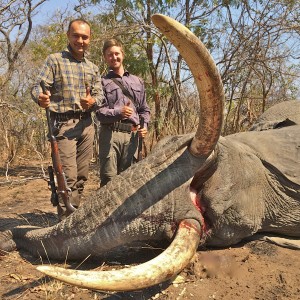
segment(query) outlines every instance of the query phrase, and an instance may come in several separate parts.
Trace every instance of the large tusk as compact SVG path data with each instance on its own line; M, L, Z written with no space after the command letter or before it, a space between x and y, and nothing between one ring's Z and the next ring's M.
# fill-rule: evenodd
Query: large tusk
M221 132L223 119L224 94L222 82L217 68L212 57L206 48L197 37L184 26L171 18L160 14L156 14L152 16L152 20L155 25L172 43L178 50L188 65L195 79L200 98L200 120L196 134L190 147L190 152L196 156L208 156L213 150L219 138Z
M182 270L190 261L196 252L200 238L200 234L199 229L186 220L179 223L179 228L173 241L167 249L155 258L145 263L135 266L119 270L105 271L90 271L70 270L58 267L50 266L38 266L37 269L47 275L64 282L81 287L105 291L123 291L138 290L158 284L171 278Z

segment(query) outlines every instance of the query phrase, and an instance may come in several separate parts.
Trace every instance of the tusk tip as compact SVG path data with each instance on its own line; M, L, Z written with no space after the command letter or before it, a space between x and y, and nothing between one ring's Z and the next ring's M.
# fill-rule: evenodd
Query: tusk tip
M155 14L151 16L152 21L156 27L162 26L164 24L168 23L168 19L170 23L171 18L168 17L164 15L160 14Z
M36 269L41 272L43 272L48 269L50 268L47 266L39 265L41 266L37 266Z
M42 265L40 265L36 267L37 270L47 275L53 276L53 273L56 272L57 267Z

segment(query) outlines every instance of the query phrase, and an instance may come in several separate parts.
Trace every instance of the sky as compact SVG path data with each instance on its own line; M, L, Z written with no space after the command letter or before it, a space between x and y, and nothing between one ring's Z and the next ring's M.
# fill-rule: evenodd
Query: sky
M46 23L53 14L57 11L63 11L68 8L71 12L72 11L74 6L78 4L78 0L48 0L41 5L39 9L39 13L35 16L33 18L34 25L38 24L42 25Z

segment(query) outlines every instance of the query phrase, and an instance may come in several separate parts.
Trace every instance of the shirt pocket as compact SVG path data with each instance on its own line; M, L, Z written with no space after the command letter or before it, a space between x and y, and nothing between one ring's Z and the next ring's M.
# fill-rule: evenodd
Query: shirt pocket
M131 86L132 93L134 98L139 105L140 105L141 100L143 95L142 94L142 86L140 84L132 83L131 82L130 88Z
M114 104L118 101L121 99L119 99L120 97L119 92L119 88L114 85L110 84L107 84L104 88L105 90L106 96L108 103L110 109L114 108Z

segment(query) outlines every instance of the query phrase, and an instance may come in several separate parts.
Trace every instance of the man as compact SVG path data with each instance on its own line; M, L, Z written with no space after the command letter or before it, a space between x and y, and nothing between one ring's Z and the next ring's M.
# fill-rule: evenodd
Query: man
M89 45L91 36L91 29L89 23L82 19L76 19L70 22L67 33L68 45L66 49L59 53L50 54L47 58L35 83L32 89L32 98L38 103L41 108L45 108L49 107L52 127L57 140L61 162L67 181L68 188L70 189L70 204L77 208L80 203L80 198L84 188L84 184L88 177L89 165L93 151L94 128L91 116L91 112L97 110L99 105L103 100L103 93L101 83L101 79L98 67L91 62L85 57L85 53ZM66 210L61 199L59 199L58 212L59 219L64 219L70 212ZM40 85L41 80L44 80L48 93L43 95Z
M116 175L128 168L132 164L137 161L138 143L139 137L143 138L147 135L147 130L150 119L150 110L146 101L144 84L141 79L125 70L123 63L124 57L124 52L122 44L117 39L110 39L104 42L103 49L103 56L109 68L109 73L102 78L102 84L105 97L102 106L96 113L97 117L100 122L100 130L99 137L100 145L99 150L100 172L100 186L104 186L108 182ZM144 121L143 127L140 124L142 117Z

